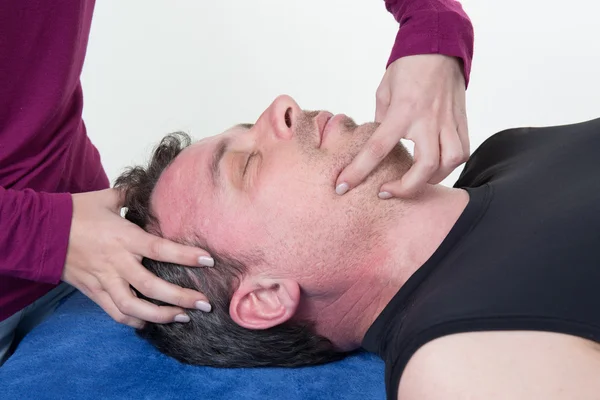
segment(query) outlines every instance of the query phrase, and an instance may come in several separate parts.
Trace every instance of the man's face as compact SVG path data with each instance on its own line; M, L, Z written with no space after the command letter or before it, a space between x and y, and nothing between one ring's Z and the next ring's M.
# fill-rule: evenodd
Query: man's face
M368 242L363 227L375 222L369 210L381 204L377 196L379 186L387 179L397 179L410 161L409 155L400 146L363 185L343 196L338 196L334 189L337 176L358 152L377 126L373 123L357 126L349 117L323 112L304 112L289 96L279 96L263 113L254 125L238 125L216 136L201 140L183 151L161 176L152 197L152 207L159 221L162 232L166 237L202 238L214 251L227 253L234 256L260 254L260 265L249 266L251 274L267 273L295 279L317 292L332 287L325 276L342 270L348 259L358 260L365 253L360 244Z

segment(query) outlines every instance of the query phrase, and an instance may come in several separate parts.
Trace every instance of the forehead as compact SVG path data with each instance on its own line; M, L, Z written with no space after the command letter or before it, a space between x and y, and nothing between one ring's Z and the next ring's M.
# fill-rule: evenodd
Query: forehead
M241 133L247 129L240 126L236 126L218 135L202 139L182 151L162 173L151 196L150 206L159 223L161 231L165 237L185 237L194 230L193 222L198 220L197 216L199 209L198 204L202 205L202 214L210 215L214 208L214 195L215 189L212 183L210 168L216 148L221 140Z

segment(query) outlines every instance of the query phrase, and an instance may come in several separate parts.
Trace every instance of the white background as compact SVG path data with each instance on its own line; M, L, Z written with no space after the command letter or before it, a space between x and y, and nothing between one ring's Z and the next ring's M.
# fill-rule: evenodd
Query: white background
M373 119L375 106L374 95L380 80L397 31L397 24L385 8L383 0L211 0L98 0L83 75L85 99L84 115L90 136L99 149L111 182L127 164L145 162L151 149L165 133L183 129L197 139L216 134L236 123L253 122L278 94L286 93L294 97L303 108L328 110L348 114L360 123ZM475 55L470 86L467 92L467 108L473 150L493 133L510 127L552 125L576 122L600 117L600 27L597 23L599 4L588 0L461 0L475 27ZM456 179L459 169L445 183L450 184Z

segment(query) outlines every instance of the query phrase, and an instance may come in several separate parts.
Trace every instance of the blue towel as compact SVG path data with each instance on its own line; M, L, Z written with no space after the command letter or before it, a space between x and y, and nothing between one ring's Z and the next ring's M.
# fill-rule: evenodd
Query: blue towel
M94 303L80 293L76 293L66 300L51 317L35 329L22 341L14 355L0 369L0 398L4 400L22 399L127 399L166 400L170 399L219 400L243 399L256 400L278 399L295 400L324 399L385 399L383 362L372 354L360 353L334 363L318 366L290 369L280 368L223 369L185 365L163 355L135 334L133 329L116 323Z

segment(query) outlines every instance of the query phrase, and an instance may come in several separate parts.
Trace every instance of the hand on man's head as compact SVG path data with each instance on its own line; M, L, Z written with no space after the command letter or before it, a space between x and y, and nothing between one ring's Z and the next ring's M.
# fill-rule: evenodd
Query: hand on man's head
M137 328L143 326L144 322L166 323L190 321L183 309L199 309L203 311L210 311L210 306L207 299L204 295L193 290L181 288L158 278L140 264L143 257L192 267L197 266L212 266L213 262L209 254L204 250L179 244L146 232L141 228L121 217L119 213L124 201L121 192L115 188L101 191L73 195L73 216L67 256L62 280L74 286L99 305L116 321ZM137 298L132 290L130 285L146 296L175 306L159 306Z

